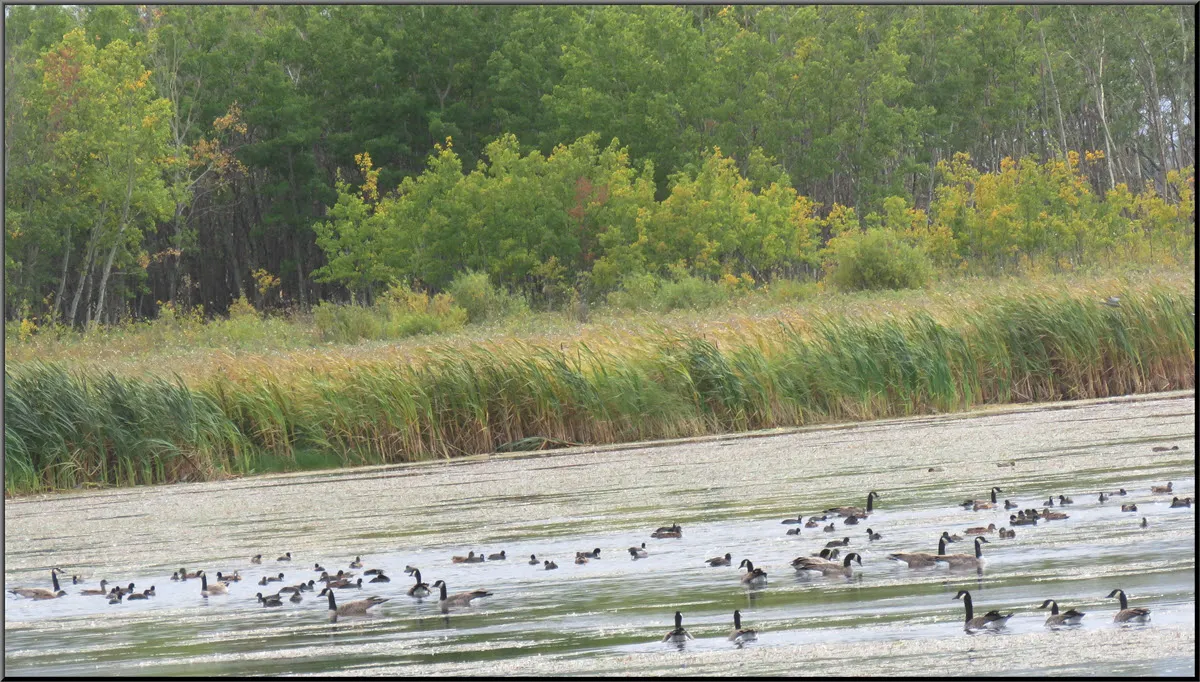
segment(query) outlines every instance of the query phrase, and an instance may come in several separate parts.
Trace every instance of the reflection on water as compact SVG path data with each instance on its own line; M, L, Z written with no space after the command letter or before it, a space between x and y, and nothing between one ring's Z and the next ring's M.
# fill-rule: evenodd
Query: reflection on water
M36 675L385 674L858 674L1195 675L1195 511L1169 508L1171 495L1151 495L1150 486L1173 481L1175 495L1195 497L1194 395L1150 400L883 422L741 439L464 461L125 490L7 502L5 587L48 586L51 565L67 569L66 598L40 602L5 594L5 672ZM980 570L912 569L885 557L896 551L936 552L940 533L962 534L968 526L1008 525L1009 510L963 511L958 501L984 498L994 484L1024 510L1061 493L1075 498L1068 519L1018 527L1015 539L988 538ZM340 605L375 594L390 599L365 616L328 621L326 599L304 591L300 603L263 609L253 595L318 577L314 562L336 574L358 555L392 580L335 592ZM789 563L847 535L862 561L850 577L795 572ZM420 567L424 583L444 580L450 593L484 588L495 594L443 615L434 596L413 600L405 565ZM881 493L868 524L849 525L834 517L835 533L780 522L843 504L862 506L870 489ZM972 590L976 613L1015 612L1003 633L966 635L958 589ZM243 575L227 595L202 598L200 580L169 581L179 567ZM77 593L100 581L156 588L156 597L116 604ZM1120 605L1104 596L1117 586L1152 613L1150 625L1121 627L1111 621ZM1049 598L1088 614L1079 627L1047 629L1041 603ZM736 566L746 557L769 574L766 586L745 587ZM759 639L741 648L729 639L734 608ZM694 639L680 645L661 642L678 609ZM503 551L508 560L452 565L450 556ZM677 522L684 537L653 540L651 531ZM575 565L575 554L597 547L603 557ZM705 559L732 553L732 567L709 567ZM1124 487L1130 494L1100 504L1097 495ZM286 581L260 587L259 578L283 571ZM633 560L627 550L644 542L648 557ZM972 554L969 537L946 552ZM70 573L85 576L85 585L70 586ZM1139 513L1121 513L1120 504L1133 502ZM294 562L272 561L289 550ZM883 537L868 541L866 525ZM1164 443L1180 450L1151 452Z

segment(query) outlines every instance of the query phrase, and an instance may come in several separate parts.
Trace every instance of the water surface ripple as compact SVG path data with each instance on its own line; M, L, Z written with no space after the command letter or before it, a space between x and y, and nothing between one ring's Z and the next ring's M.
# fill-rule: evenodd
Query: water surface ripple
M37 602L5 593L5 668L12 675L587 674L1037 675L1195 675L1195 517L1193 509L1170 509L1171 495L1153 495L1149 487L1171 481L1178 497L1195 497L1195 397L1191 393L868 423L853 426L541 455L478 457L460 461L27 498L5 504L5 587L47 586L51 565L87 577L85 586L64 585L66 598ZM963 511L958 501L984 498L994 484L1022 508L1038 507L1052 494L1073 496L1069 519L1018 528L1015 540L989 536L983 571L913 570L885 558L892 551L934 551L941 531L1007 523L1009 511ZM328 622L325 601L305 592L303 602L269 610L257 606L254 593L317 577L312 564L346 571L355 554L393 580L336 593L342 603L371 593L390 598L369 617ZM852 579L797 576L788 563L845 536L864 561ZM842 505L862 505L869 490L881 493L871 518L829 533L814 527L788 537L782 519ZM494 595L444 617L435 601L408 598L407 564L421 567L426 583L443 578L452 592L487 587ZM971 589L977 611L1016 612L1002 634L965 635L958 589ZM170 582L169 575L179 568L243 573L226 597L201 598L199 581ZM101 580L156 588L156 598L115 605L76 592ZM1087 613L1080 627L1049 631L1037 606L1048 597ZM1118 605L1104 596L1118 587L1153 614L1149 625L1119 626L1111 622ZM740 585L737 563L745 557L768 572L768 586L751 590ZM739 649L726 640L735 607L760 640ZM677 609L696 639L678 647L660 642ZM451 555L503 550L509 560L452 565ZM651 539L656 526L681 523L683 539ZM709 568L703 560L731 552L735 567ZM575 566L575 552L597 547L602 558ZM559 563L555 572L528 565L529 554ZM287 581L261 588L258 578L283 571ZM644 542L650 557L633 561L626 549ZM1129 493L1101 505L1096 494L1120 488ZM1139 513L1121 513L1120 504L1137 503ZM273 560L287 550L296 558L289 564ZM868 543L868 526L884 537ZM966 541L948 551L971 552Z

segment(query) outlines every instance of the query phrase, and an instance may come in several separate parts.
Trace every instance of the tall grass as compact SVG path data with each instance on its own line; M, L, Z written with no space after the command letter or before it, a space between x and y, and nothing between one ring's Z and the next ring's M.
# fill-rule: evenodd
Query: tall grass
M553 349L517 340L433 352L421 361L359 360L284 375L250 365L238 372L216 372L189 388L179 381L120 379L110 374L71 374L56 366L34 363L6 370L6 492L22 492L67 487L86 481L125 485L304 467L300 453L334 453L343 465L407 461L493 451L505 444L536 436L580 443L610 443L832 421L857 420L959 410L982 404L1086 398L1195 387L1194 293L1180 287L1121 293L1120 307L1108 307L1092 294L1053 292L981 295L940 316L923 309L866 317L830 312L794 322L759 321L717 341L704 335L654 332Z

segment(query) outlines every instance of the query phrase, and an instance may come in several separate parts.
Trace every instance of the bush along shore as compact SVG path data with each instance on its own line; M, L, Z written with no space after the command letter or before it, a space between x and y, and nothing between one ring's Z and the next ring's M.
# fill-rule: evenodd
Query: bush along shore
M702 335L662 333L552 348L512 340L436 352L407 362L364 360L282 376L268 371L219 372L188 385L182 380L133 378L39 362L13 364L5 368L5 492L10 495L89 486L120 486L209 479L263 472L413 461L503 450L539 439L596 444L961 410L985 404L1092 398L1195 387L1195 297L1191 288L1158 287L1105 300L1089 294L1045 292L993 299L937 317L923 310L868 319L827 313L798 323L761 321L718 343Z

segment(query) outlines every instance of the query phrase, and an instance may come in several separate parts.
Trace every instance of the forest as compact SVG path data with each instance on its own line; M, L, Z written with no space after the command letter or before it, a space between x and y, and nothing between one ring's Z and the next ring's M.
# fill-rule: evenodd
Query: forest
M918 286L933 272L992 274L1136 263L1185 265L1194 261L1195 6L606 6L6 6L5 11L5 318L30 331L53 325L82 327L158 317L163 311L222 316L240 305L260 314L421 294L429 307L464 278L476 277L541 309L601 301L688 279L748 288L779 280L828 278L849 288Z

